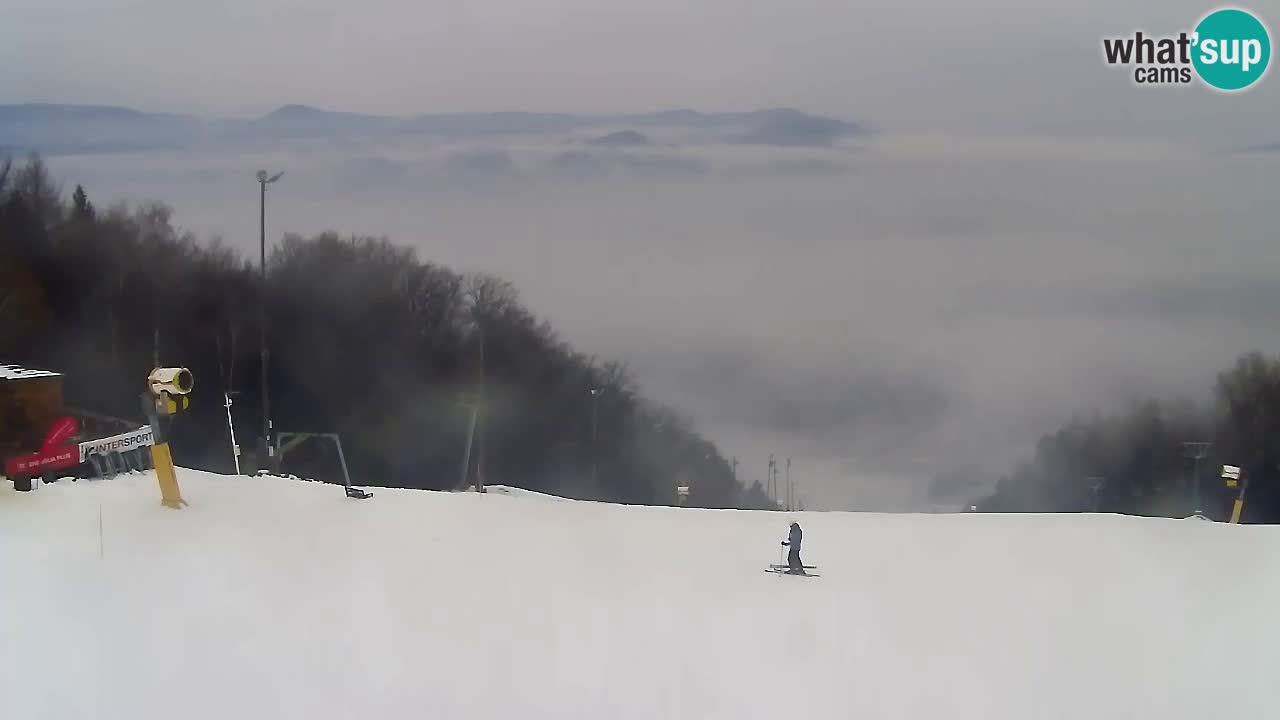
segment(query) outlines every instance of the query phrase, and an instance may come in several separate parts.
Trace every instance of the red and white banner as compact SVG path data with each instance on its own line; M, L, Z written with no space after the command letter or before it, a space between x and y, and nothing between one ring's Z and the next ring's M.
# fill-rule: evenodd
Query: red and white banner
M84 442L79 445L79 462L85 462L91 455L117 452L124 452L142 447L154 445L154 435L150 424L134 431L106 438Z
M40 475L48 471L68 469L80 465L93 455L124 452L154 445L154 435L150 424L136 430L111 437L93 440L74 445L55 444L50 441L62 441L73 435L76 430L74 419L62 419L52 428L44 448L37 452L10 458L5 461L5 475L10 478Z
M6 476L12 479L19 477L40 475L47 471L64 469L77 466L82 462L80 452L76 446L68 445L44 449L36 453L10 458L6 461L5 468Z
M77 445L55 445L49 442L39 452L9 458L5 462L5 475L10 478L40 475L49 471L72 468L88 460L91 455L124 452L154 445L154 435L151 426L147 425L134 431L110 437L88 441ZM65 439L74 433L75 429L71 422L59 421L51 431L49 440Z

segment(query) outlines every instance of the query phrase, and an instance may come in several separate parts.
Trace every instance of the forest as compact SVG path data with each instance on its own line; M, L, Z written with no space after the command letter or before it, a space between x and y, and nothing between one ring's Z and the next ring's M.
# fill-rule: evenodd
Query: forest
M981 511L1058 512L1094 511L1183 518L1200 510L1208 519L1229 520L1237 498L1244 501L1240 522L1271 523L1280 519L1280 359L1253 350L1240 356L1234 365L1219 372L1214 381L1212 406L1203 407L1188 401L1144 400L1120 413L1079 418L1040 439L1030 460L999 480L994 492L976 505ZM1241 480L1232 486L1222 476L1224 464L1240 468Z
M63 372L68 406L141 423L144 379L155 366L187 366L197 380L190 409L174 420L172 431L175 458L186 466L228 473L235 470L225 404L229 396L245 473L266 465L259 439L263 422L261 336L266 331L268 407L274 433L338 433L354 483L447 491L477 480L570 497L638 504L677 504L677 486L690 487L690 506L762 509L776 507L758 483L739 484L735 465L678 413L643 397L623 362L600 359L573 349L524 304L512 283L488 274L458 274L382 237L328 234L269 238L264 277L258 257L246 258L217 238L202 240L179 227L170 208L155 202L98 208L81 185L68 194L37 155L19 160L0 156L0 361ZM283 457L279 471L332 482L342 481L333 444L309 441Z

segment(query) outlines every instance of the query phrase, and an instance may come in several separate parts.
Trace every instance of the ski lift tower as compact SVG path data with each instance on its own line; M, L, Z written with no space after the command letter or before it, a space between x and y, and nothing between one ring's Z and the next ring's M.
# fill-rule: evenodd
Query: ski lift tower
M1193 503L1193 516L1203 518L1199 479L1199 466L1200 460L1207 456L1211 443L1199 441L1182 442L1184 449L1184 457L1190 458L1194 460L1192 481Z

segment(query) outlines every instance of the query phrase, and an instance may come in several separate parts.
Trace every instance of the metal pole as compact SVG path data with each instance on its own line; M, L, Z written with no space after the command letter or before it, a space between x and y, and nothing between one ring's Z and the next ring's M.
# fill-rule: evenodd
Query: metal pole
M467 434L462 467L462 475L459 489L463 489L467 486L470 467L470 459L472 443L477 420L478 404L472 404Z
M598 437L598 415L597 402L601 389L599 388L591 388L590 391L592 399L591 408L591 444L592 466L591 475L593 492L598 492L599 488L598 468L599 460Z
M350 478L347 465L345 459L340 438L337 434L328 435L336 442L341 466L344 474L344 484L348 492L351 488Z
M478 492L485 493L484 463L485 457L485 449L484 440L487 421L487 410L485 388L486 379L485 374L485 347L486 337L483 325L476 325L479 339L479 381L477 389L477 399L475 432L476 440L476 480L475 485Z
M268 356L266 318L266 279L265 256L265 196L267 180L264 173L259 175L260 188L260 286L259 291L261 389L262 403L262 447L269 457L273 455L270 437L270 421L268 379ZM259 468L266 462L266 458L259 458Z
M773 464L773 468L772 472L773 476L773 481L775 504L780 504L783 500L782 495L782 491L779 487L778 478L779 471L776 459Z
M236 476L241 474L240 470L239 457L240 453L239 448L236 442L231 410L232 405L232 401L229 393L224 392L225 405L227 416L227 422L229 430Z
M485 493L484 461L485 457L485 447L484 442L486 425L487 419L485 415L485 407L482 403L477 409L476 444L476 480L475 485L478 492Z
M265 238L265 204L266 186L279 180L283 171L269 177L265 170L259 170L257 176L260 186L260 281L259 296L260 344L262 383L262 448L268 459L273 460L275 455L271 439L272 424L270 418L269 390L268 383L269 353L267 343L267 329L266 292L267 288ZM273 466L274 462L269 461L265 462L260 457L259 465Z
M598 410L597 401L598 395L596 390L592 390L592 410L591 421L592 443L592 477L593 489L598 486Z
M787 498L787 510L790 512L793 508L793 488L790 474L791 464L791 459L789 456L786 460L786 474L785 478Z
M770 454L768 460L768 466L766 478L766 487L771 503L776 506L776 502L774 482L774 459L773 454Z
M1202 510L1200 492L1199 468L1200 456L1197 454L1193 468L1193 493L1194 511L1196 515L1202 515Z
M1194 459L1193 468L1192 489L1194 506L1193 514L1198 516L1203 514L1201 504L1199 481L1199 461L1206 456L1211 443L1200 441L1184 442L1184 455Z

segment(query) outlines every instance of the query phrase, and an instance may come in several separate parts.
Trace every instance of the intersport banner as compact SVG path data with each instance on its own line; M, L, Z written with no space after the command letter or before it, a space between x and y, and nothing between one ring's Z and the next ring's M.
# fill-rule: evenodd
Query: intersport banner
M154 445L154 435L150 424L134 431L110 437L84 442L79 445L79 456L80 462L84 462L92 455L116 452L123 452L139 448Z

